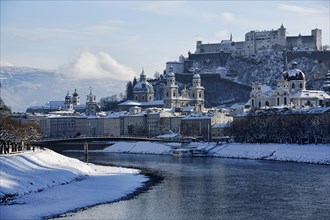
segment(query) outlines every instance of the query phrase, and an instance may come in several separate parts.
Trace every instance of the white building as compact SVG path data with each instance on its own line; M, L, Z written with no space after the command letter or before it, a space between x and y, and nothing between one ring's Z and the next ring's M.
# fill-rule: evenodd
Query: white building
M176 82L174 72L171 70L166 76L167 83L164 87L164 94L163 98L164 104L164 108L180 108L188 106L190 106L194 107L194 111L199 112L205 111L204 110L204 87L201 86L201 79L200 75L196 72L193 76L192 85L187 91L187 89L183 89L180 95L179 90L179 88Z
M253 109L257 108L278 107L285 107L301 109L301 108L316 107L320 107L325 105L325 103L330 97L326 92L318 90L306 90L306 83L305 74L301 70L297 68L297 63L293 63L292 68L289 70L284 72L283 78L278 81L277 88L274 90L267 86L262 85L258 83L253 84L252 89L250 95L250 107Z
M87 95L86 106L86 115L89 116L95 116L97 111L97 107L96 98L94 94L93 96L92 89L90 86L90 93L91 94Z

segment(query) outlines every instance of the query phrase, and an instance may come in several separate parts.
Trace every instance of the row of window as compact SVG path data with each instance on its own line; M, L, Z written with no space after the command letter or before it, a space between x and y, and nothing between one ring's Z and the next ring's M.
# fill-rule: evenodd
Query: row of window
M198 94L199 98L202 98L202 92L199 92ZM176 97L176 93L174 91L173 93L173 97ZM166 95L166 97L169 97L169 92L167 92ZM192 95L193 99L195 96L194 92Z
M287 105L287 97L284 97L283 100L283 105ZM252 107L257 107L255 104L255 100L253 98L251 102ZM280 97L277 97L277 106L281 105L280 104ZM265 102L264 106L268 106L266 107L270 106L270 105L269 101L265 101ZM258 103L258 107L260 108L262 107L262 104L260 100Z

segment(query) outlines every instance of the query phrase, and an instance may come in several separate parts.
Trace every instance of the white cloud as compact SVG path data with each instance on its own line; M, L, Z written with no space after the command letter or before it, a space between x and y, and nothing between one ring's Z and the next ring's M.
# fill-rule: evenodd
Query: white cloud
M71 63L66 65L59 68L59 71L74 79L80 80L83 79L91 79L89 80L98 79L105 79L126 80L130 80L136 75L132 69L121 64L108 54L104 52L99 52L95 54L88 52L84 52L80 54L77 60Z
M174 12L181 11L185 9L185 3L182 1L153 1L155 2L148 1L147 3L142 6L138 7L138 10L149 12L157 14L166 15L170 15Z
M230 34L228 30L223 30L219 31L215 34L217 39L224 40L225 39L229 39L229 36Z
M298 6L297 5L283 4L279 4L278 8L284 11L292 12L297 13L309 13L311 14L320 13L321 11L314 8Z
M11 66L9 67L14 66L13 64L5 60L0 60L0 67Z
M209 22L223 22L223 21L227 22L231 22L235 21L235 15L233 13L229 12L225 12L221 13L213 13L203 14L202 17L204 21Z

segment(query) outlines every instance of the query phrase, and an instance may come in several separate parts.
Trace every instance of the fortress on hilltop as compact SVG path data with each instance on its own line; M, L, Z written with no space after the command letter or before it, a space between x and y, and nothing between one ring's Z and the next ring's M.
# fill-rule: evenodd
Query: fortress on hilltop
M233 41L232 34L229 40L223 40L218 43L204 43L201 41L197 41L196 46L196 50L194 53L188 52L188 57L180 56L178 61L168 61L166 64L166 73L168 73L171 66L174 73L194 74L196 68L199 68L201 74L209 73L214 74L227 74L225 69L223 68L228 60L232 55L244 57L256 55L256 52L274 49L286 49L290 51L322 51L322 30L317 28L311 30L311 35L303 36L300 34L297 36L288 36L286 29L283 24L276 30L256 31L256 29L245 34L245 40L237 42Z

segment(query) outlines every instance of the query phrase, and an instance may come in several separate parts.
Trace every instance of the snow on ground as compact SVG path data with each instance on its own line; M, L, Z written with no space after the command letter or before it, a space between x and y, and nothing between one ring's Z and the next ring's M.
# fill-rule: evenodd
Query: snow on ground
M5 195L16 195L7 201L0 204L0 219L35 219L62 213L79 208L97 204L116 200L132 192L143 184L147 179L145 176L139 174L138 170L89 164L84 163L76 159L69 158L56 153L50 150L41 150L34 152L26 152L22 154L12 155L4 155L0 157L0 165L1 169L0 182L0 199L4 199Z
M323 164L330 164L330 145L320 145L311 144L307 145L289 144L246 144L234 143L218 145L215 143L193 142L186 145L182 148L204 150L208 152L207 156L230 158L249 159L259 159L283 161L301 162ZM153 154L171 154L173 148L180 148L180 143L166 143L140 142L118 142L98 152L128 153Z
M252 159L261 159L283 161L303 162L310 163L326 164L330 164L330 145L319 145L311 144L307 145L289 144L246 144L233 143L229 144L225 144L221 146L218 146L209 153L217 157L241 158Z
M171 154L172 149L170 145L152 142L118 142L109 147L105 148L102 152L106 152L125 153L146 154Z

